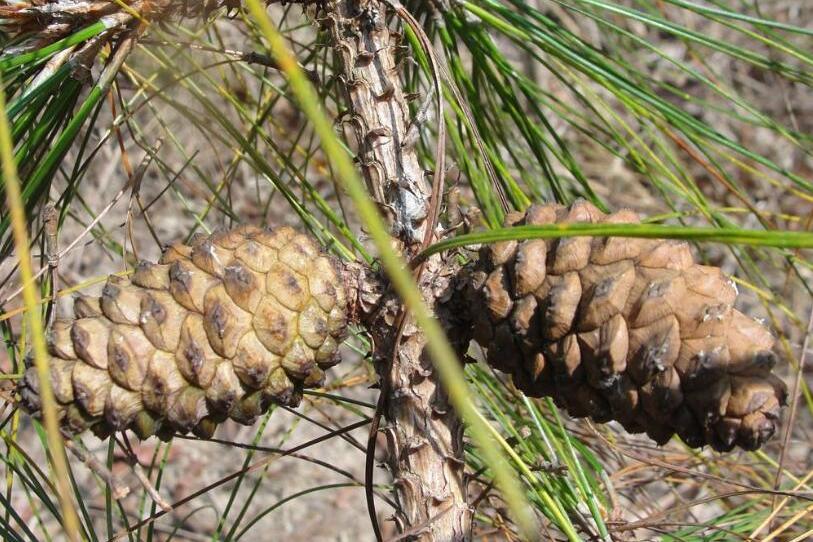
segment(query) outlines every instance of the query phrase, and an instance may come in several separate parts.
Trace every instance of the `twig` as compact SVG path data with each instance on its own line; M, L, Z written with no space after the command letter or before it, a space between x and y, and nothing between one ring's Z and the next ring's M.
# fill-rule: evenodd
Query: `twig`
M54 297L59 290L58 277L59 254L58 237L59 214L55 206L50 202L45 205L42 213L44 226L45 240L45 249L47 260L47 265L51 287L51 292ZM56 311L50 310L47 322L50 326L55 316Z
M91 453L85 450L83 446L79 446L72 440L66 437L65 442L65 447L69 450L94 473L105 481L111 490L112 498L116 500L124 499L130 492L130 487L122 480L114 474Z
M126 434L122 433L123 441L116 439L117 443L124 452L128 463L139 482L150 497L164 512L172 512L172 506L163 498L144 472L130 443L126 436Z
M476 510L482 500L483 501L494 488L494 480L488 482L486 486L480 493L470 504L471 510Z
M436 514L420 524L416 525L389 539L387 542L398 542L409 539L419 534L429 526L454 508L454 504L451 503Z
M786 458L786 453L793 431L794 421L796 414L800 392L811 334L813 333L813 309L812 307L809 316L807 328L801 351L798 365L791 394L790 408L787 422L786 422L777 470L772 488L776 491L779 487L784 469L784 465ZM775 495L772 500L771 508L774 510L777 502L777 496Z
M132 252L136 259L139 259L135 243L135 238L132 231L133 215L133 202L136 201L141 208L140 192L141 184L145 173L147 169L152 162L154 157L160 149L163 144L163 140L159 138L155 143L150 151L146 152L135 171L129 176L131 189L126 213L125 224L125 241L124 246L126 251L126 240L129 236Z

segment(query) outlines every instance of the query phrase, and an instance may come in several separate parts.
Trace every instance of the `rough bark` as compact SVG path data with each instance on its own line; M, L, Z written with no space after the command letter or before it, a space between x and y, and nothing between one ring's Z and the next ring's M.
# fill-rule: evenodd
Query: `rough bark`
M388 446L388 464L393 474L396 497L400 506L396 519L400 530L412 533L420 540L454 541L468 539L471 521L463 478L463 430L461 421L451 407L425 350L425 337L406 317L399 340L398 300L385 294L386 301L368 318L368 326L374 336L383 386L388 391L384 413L388 423L384 429ZM395 236L406 254L420 243L427 228L431 188L417 154L410 143L410 113L400 80L395 56L399 37L385 23L386 4L374 0L335 0L326 5L326 24L339 59L342 79L350 110L348 120L358 146L358 161L371 193L389 219ZM453 272L441 259L427 261L419 280L426 302L434 309L448 288Z

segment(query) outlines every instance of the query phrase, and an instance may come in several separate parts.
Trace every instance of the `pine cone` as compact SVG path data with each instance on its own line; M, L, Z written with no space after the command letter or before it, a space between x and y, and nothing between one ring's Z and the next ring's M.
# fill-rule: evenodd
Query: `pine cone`
M557 240L508 241L485 246L469 283L467 305L488 309L473 313L473 338L486 349L490 365L512 375L515 385L530 397L550 396L574 417L590 417L599 423L617 419L629 432L644 432L661 445L676 433L692 448L709 444L718 451L729 451L736 445L749 450L756 449L773 435L786 394L785 385L770 372L776 361L771 334L762 325L733 308L737 292L733 283L717 268L695 264L687 242L625 238L570 237ZM583 200L568 208L556 205L532 206L525 215L512 214L507 224L600 223L637 223L636 214L626 210L608 216Z
M51 379L62 424L69 433L90 428L101 436L130 427L141 439L157 433L162 437L192 431L201 436L211 435L217 424L228 418L250 425L272 402L292 406L300 402L302 388L322 385L323 370L338 362L338 346L346 332L347 296L336 261L321 253L312 239L287 227L266 231L250 226L197 239L191 246L173 245L166 250L158 264L141 262L129 279L110 276L100 299L81 297L76 300L73 320L56 320L49 332ZM24 406L36 416L40 406L36 369L30 366L18 388Z

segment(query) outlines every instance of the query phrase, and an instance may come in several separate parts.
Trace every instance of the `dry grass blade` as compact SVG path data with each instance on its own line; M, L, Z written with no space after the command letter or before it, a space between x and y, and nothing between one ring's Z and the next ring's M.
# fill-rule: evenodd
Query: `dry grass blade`
M25 214L20 192L19 183L12 153L12 144L6 111L5 94L0 90L0 154L6 187L6 192L13 230L16 250L19 261L26 313L31 331L36 369L42 380L49 380L49 367L39 304L31 267L31 260ZM51 456L52 466L57 485L65 532L69 539L75 542L80 541L79 524L71 496L67 465L63 443L56 413L54 396L48 381L41 388L44 419Z

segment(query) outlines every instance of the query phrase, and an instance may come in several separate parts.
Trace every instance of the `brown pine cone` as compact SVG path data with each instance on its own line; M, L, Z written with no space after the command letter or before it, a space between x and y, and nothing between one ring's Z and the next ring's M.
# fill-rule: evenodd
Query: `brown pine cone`
M211 435L217 425L228 417L249 425L273 403L293 406L300 402L302 388L322 385L323 370L338 362L338 346L346 332L347 295L337 262L321 252L310 237L285 226L270 232L253 227L243 227L199 239L190 246L174 245L167 249L158 264L141 262L129 279L110 276L100 299L81 297L76 300L74 320L56 320L49 333L51 379L63 428L72 433L90 428L102 437L116 430L132 429L141 439L157 433L162 437L192 431L201 436ZM23 405L36 416L40 407L36 369L30 366L18 388Z
M629 432L645 432L661 445L676 433L692 448L709 444L717 451L728 451L736 445L751 451L773 436L787 391L782 381L770 372L776 361L772 336L766 328L733 308L737 292L733 283L717 268L695 264L688 244L680 241L621 238L570 237L557 240L508 241L485 246L470 279L466 305L488 309L473 313L473 338L486 349L489 364L512 375L515 385L529 396L550 396L574 417L590 417L599 423L617 419ZM638 223L637 215L625 210L608 216L583 200L568 208L557 205L541 205L508 217L508 225L568 223Z

